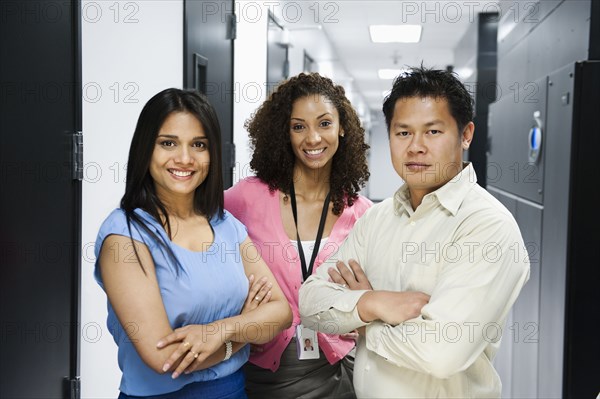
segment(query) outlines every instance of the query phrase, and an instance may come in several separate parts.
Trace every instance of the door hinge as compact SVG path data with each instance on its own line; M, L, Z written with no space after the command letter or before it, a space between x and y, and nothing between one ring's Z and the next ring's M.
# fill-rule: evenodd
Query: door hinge
M72 137L72 179L74 180L83 181L83 136L81 131L77 131L79 132L74 133Z
M231 40L235 40L237 35L237 24L236 15L233 13L227 15L227 39Z
M63 397L67 399L81 399L81 382L80 377L68 378L70 377L65 377L63 381L64 383L64 393Z

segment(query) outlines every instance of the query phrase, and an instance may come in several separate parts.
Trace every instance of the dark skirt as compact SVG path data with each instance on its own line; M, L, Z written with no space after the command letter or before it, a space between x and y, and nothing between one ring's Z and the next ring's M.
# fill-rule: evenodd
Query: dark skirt
M246 378L246 393L250 399L279 398L291 399L295 398L308 399L329 398L352 399L356 398L353 387L352 378L354 363L354 357L349 355L332 366L321 351L319 359L298 360L295 337L293 338L282 355L279 369L275 372L257 366L249 362L243 367Z

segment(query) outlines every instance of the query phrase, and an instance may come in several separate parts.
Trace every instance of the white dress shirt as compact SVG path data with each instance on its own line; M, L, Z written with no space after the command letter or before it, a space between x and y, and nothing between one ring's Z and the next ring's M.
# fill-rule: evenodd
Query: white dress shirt
M498 349L506 315L529 277L529 260L519 229L512 215L502 204L477 184L472 164L468 164L459 174L441 188L425 196L416 210L411 209L409 189L404 185L390 198L370 208L358 221L338 252L303 285L300 291L300 311L303 324L323 332L344 333L366 324L366 337L361 337L358 344L354 372L354 384L358 398L500 397L501 382L491 362ZM327 271L338 259L346 262L354 258L362 267L374 290L405 291L420 291L431 295L429 303L423 307L420 316L395 326L378 321L367 324L360 319L356 304L365 291L352 291L329 281Z

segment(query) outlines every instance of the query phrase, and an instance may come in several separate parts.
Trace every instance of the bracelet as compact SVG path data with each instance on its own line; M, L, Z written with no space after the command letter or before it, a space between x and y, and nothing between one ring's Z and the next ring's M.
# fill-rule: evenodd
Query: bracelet
M232 350L233 350L231 341L226 341L225 344L226 349L225 354L223 361L225 361L231 358L232 354Z

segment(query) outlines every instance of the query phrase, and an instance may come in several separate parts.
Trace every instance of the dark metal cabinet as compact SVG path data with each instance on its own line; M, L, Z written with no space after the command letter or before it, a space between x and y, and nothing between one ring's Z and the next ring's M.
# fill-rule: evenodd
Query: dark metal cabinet
M0 8L0 239L0 398L75 398L79 396L79 309L81 234L81 185L75 163L74 149L80 149L77 131L81 130L81 101L80 2L32 2L0 1Z
M499 356L501 377L507 385L502 395L509 397L592 397L598 394L594 376L600 375L600 365L596 362L600 347L596 334L600 327L600 317L594 309L599 302L600 271L597 265L600 258L600 235L597 231L600 221L597 210L600 198L593 186L598 174L597 153L600 146L600 137L597 133L597 122L600 100L600 61L586 61L567 65L536 81L540 94L538 103L519 103L506 98L491 106L490 130L492 145L488 162L488 177L496 165L536 164L533 182L501 177L494 181L488 178L488 190L512 212L521 229L531 261L531 277L518 299L510 315ZM536 123L540 124L542 137L538 161L530 162L527 152L531 146L523 143L524 133ZM534 121L533 113L540 110L539 122Z
M235 95L239 95L241 88L236 86L233 81L233 55L234 50L233 41L236 35L236 26L235 5L233 1L185 0L184 5L184 87L191 89L195 89L205 94L215 109L218 116L221 129L222 145L222 159L224 188L229 188L233 181L233 169L235 165L235 148L233 142L233 107Z
M488 190L512 213L520 228L526 248L511 247L512 255L520 258L527 257L530 262L530 276L529 280L522 290L504 326L502 342L496 363L503 382L503 397L534 398L538 397L537 392L538 358L539 326L540 268L542 222L543 209L541 205L523 199L506 192L488 186Z
M490 105L487 164L487 185L498 188L528 200L541 204L543 199L544 155L543 150L535 162L529 161L530 145L530 132L537 124L536 118L544 125L546 116L546 77L539 80L515 87L515 91L505 93L499 101ZM539 117L535 117L537 111Z

